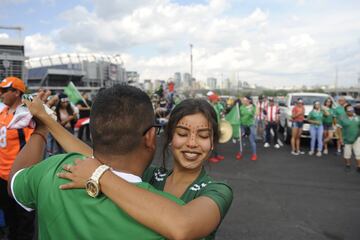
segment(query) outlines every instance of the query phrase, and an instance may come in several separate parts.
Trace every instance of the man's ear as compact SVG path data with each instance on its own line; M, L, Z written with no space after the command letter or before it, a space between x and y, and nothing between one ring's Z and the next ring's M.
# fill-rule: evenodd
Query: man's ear
M153 127L149 130L148 130L144 136L144 139L146 148L152 151L155 151L156 147L156 129L157 128Z

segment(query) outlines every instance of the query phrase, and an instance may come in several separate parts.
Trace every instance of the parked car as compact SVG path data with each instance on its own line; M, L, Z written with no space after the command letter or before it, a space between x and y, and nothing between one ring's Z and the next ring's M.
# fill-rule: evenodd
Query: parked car
M280 117L280 135L285 143L290 143L291 137L291 131L292 119L291 117L293 108L296 103L298 98L302 98L304 103L305 111L305 119L303 127L302 137L309 138L310 136L309 131L310 125L307 121L307 117L309 113L313 108L314 101L319 101L322 106L327 98L331 98L334 104L333 105L334 109L337 105L337 104L334 100L329 94L319 93L290 93L285 97L284 101L279 101Z

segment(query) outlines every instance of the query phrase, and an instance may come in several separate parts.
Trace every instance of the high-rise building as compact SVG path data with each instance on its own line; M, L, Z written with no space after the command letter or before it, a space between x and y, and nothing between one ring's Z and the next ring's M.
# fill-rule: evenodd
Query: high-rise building
M140 76L138 72L134 71L126 71L126 78L128 83L138 83L140 78Z
M180 88L181 86L181 74L180 72L176 72L175 74L174 72L174 80L175 88Z
M11 38L0 38L0 80L1 80L8 76L15 76L20 78L26 81L26 71L24 63L26 59L24 49L24 45L22 40Z
M186 90L187 89L191 88L192 81L191 74L189 73L184 73L183 76L183 86Z
M154 88L153 90L153 84L150 79L146 79L145 81L144 79L144 90L147 92L153 92Z
M210 89L216 89L217 87L217 79L213 77L209 77L208 79L207 77L207 87Z
M231 88L231 82L229 78L225 78L227 79L224 79L222 84L223 86L221 87L225 90L228 90L228 92Z

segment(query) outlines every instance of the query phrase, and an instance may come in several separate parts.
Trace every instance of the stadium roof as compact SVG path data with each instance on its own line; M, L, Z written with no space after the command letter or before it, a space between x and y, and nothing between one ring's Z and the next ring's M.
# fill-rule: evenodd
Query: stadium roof
M63 53L65 54L60 54L41 57L35 58L31 58L25 61L25 64L28 69L58 65L69 64L76 64L80 63L84 61L93 62L106 62L115 64L119 64L123 65L123 61L120 55L110 55L95 53L67 53L69 54Z

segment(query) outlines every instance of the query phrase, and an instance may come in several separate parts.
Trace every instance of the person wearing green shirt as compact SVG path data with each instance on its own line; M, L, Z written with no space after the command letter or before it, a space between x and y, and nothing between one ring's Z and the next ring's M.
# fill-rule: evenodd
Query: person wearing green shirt
M342 135L343 135L342 127L340 123L341 119L345 117L346 115L346 113L344 107L346 104L346 100L344 96L340 96L337 101L338 102L338 106L335 108L334 112L336 124L336 133L338 138L337 145L337 154L340 155L341 153L341 148L343 144L343 139Z
M83 190L76 190L63 191L58 188L67 181L56 176L63 170L63 164L73 165L76 159L84 159L86 156L76 153L71 153L53 156L35 165L43 152L47 128L38 125L29 142L23 149L15 161L10 175L11 193L15 200L27 210L36 209L38 218L38 229L39 239L143 239L166 239L158 233L141 224L116 205L113 201L104 195L96 196L101 189L98 182L105 172L111 172L115 178L122 179L135 188L160 196L177 205L185 204L183 201L170 194L157 190L149 184L142 181L140 176L151 161L155 152L156 136L154 125L154 115L149 97L139 89L131 86L118 85L100 91L93 105L90 118L90 127L94 146L93 156L99 159L100 163L87 185L87 193ZM28 107L41 101L37 97L33 103L27 102ZM45 116L37 115L40 119L46 119L50 116ZM137 116L140 111L143 117ZM118 141L120 135L122 140ZM34 111L30 110L35 115Z
M357 164L357 172L360 173L360 117L355 114L354 109L349 103L345 108L346 115L340 119L340 123L343 129L344 152L345 167L345 171L347 172L351 171L351 162L352 150L354 153Z
M256 108L251 102L251 97L247 96L242 98L242 104L240 107L240 122L242 134L244 137L244 133L249 137L252 153L251 159L252 161L256 161L257 160L256 147L256 131L255 120ZM242 158L242 152L239 151L236 155L236 159L239 160Z
M144 179L148 180L153 174L153 179L148 182L158 189L173 195L186 203L182 206L161 196L137 187L117 177L111 171L106 171L100 179L101 192L108 197L122 209L140 223L169 239L213 239L217 229L221 223L232 203L233 195L231 188L225 183L216 181L207 175L204 166L219 137L216 114L212 106L207 101L200 99L188 99L183 101L172 110L169 121L164 133L163 149L164 163L160 172L150 169L145 172ZM60 187L63 189L76 188L84 188L87 179L91 176L101 163L96 156L82 161L76 161L76 166L67 165L63 166L66 172L59 173L59 177L68 179L72 181ZM67 152L75 151L87 156L92 155L92 149L74 136L68 134L53 120L42 117L51 133ZM172 170L166 170L165 165L165 160L169 151L174 161ZM38 105L31 110L33 115L37 116ZM119 135L117 141L122 141L122 135ZM156 184L155 181L162 181L163 184Z
M322 110L321 109L321 105L319 101L315 101L313 106L313 110L309 113L308 117L308 121L311 125L310 126L310 133L311 139L310 150L309 155L314 155L316 142L317 142L317 151L316 156L320 157L322 156L323 138L323 117L324 115Z
M224 111L225 109L223 105L219 100L219 98L216 94L215 96L211 96L209 99L216 113L217 117L217 122L219 123L221 119L224 114ZM219 154L218 151L217 147L216 146L212 152L212 156L207 160L212 163L217 163L225 159L224 156Z
M323 107L322 105L322 110L324 114L323 117L324 137L324 150L323 152L325 155L328 154L328 143L333 139L334 131L334 122L335 112L333 106L333 102L331 98L327 98L325 101Z

